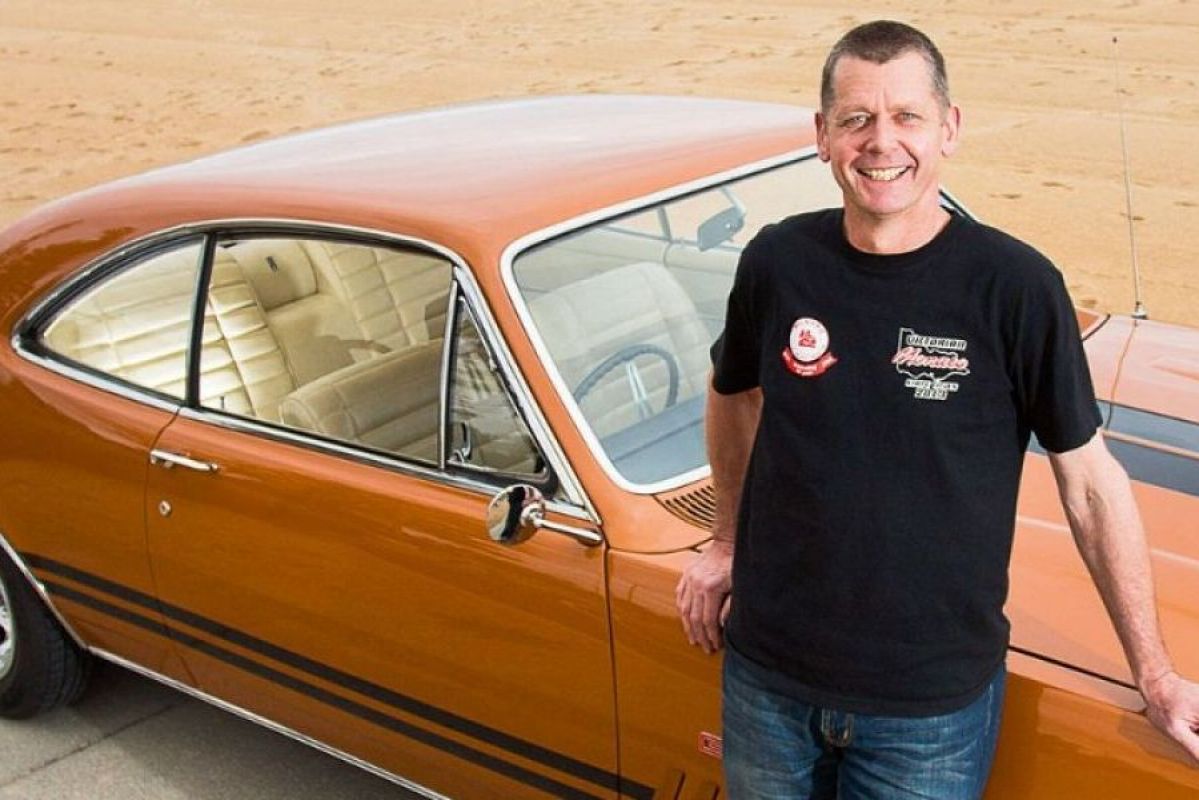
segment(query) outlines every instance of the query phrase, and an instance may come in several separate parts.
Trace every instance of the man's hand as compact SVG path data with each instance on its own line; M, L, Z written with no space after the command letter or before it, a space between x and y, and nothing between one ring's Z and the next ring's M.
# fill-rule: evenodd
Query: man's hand
M1199 763L1199 684L1184 679L1175 672L1171 671L1147 682L1143 688L1143 694L1147 703L1147 716L1154 726L1175 740Z
M712 528L714 537L707 549L684 570L676 589L676 603L688 641L710 654L723 647L722 629L729 612L729 601L732 585L732 561L742 487L761 414L762 393L759 387L730 395L719 394L710 384L708 393L705 420L706 441L715 494L715 521Z
M685 632L690 643L701 647L705 653L713 653L723 646L722 628L729 612L729 601L732 585L732 569L733 551L732 544L722 539L714 539L709 547L684 570L676 589L676 602Z

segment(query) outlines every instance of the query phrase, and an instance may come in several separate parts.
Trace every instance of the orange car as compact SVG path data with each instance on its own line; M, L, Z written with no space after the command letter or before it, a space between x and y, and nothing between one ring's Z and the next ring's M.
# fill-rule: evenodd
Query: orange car
M92 657L110 660L344 758L430 797L713 798L720 794L719 659L686 644L672 596L680 571L706 543L713 505L701 430L708 358L741 247L764 222L840 201L827 169L814 156L810 111L768 104L693 99L580 97L483 104L384 118L283 138L109 184L40 209L0 234L0 711L27 716L78 696ZM989 797L1194 798L1199 780L1179 749L1151 729L1101 605L1072 546L1044 456L1029 452L1012 574L1009 702ZM1199 499L1199 333L1180 328L1079 311L1111 446L1133 476L1152 539L1163 626L1181 670L1199 674Z

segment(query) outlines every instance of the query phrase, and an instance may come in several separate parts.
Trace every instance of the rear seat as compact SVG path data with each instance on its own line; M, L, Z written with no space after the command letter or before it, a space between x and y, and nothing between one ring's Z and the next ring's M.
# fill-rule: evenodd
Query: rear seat
M201 401L203 405L236 413L252 415L270 421L278 421L279 402L298 385L268 324L264 312L242 269L227 251L218 249L215 256L205 316L201 356Z
M314 240L258 239L238 243L227 250L240 265L254 290L299 385L359 361L416 344L443 338L451 267L443 258L428 254Z
M315 268L322 291L328 291L342 303L359 330L360 337L393 350L444 337L451 266L442 256L412 251L401 251L337 242L307 240L299 243Z
M302 385L368 357L381 348L366 341L344 304L328 290L322 291L318 276L306 249L297 240L257 239L238 243L225 251L238 263L255 294L297 384Z
M186 391L186 361L198 249L189 247L160 255L79 300L46 334L47 344L58 353L129 382L182 399ZM296 386L253 293L236 262L220 250L214 262L212 289L206 309L201 355L203 404L275 421L279 402Z
M102 291L95 291L78 301L47 330L44 341L53 351L93 368L180 399L185 395L186 352L195 284L195 266L200 253L197 245L160 255L151 262L137 267L138 281L120 276L107 284Z

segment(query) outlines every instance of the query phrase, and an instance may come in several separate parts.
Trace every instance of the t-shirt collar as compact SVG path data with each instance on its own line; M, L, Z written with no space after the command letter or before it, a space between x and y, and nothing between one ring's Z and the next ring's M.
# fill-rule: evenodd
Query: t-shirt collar
M965 218L951 211L949 220L931 240L920 247L908 252L893 254L883 254L869 253L858 249L849 242L844 229L844 209L837 208L828 216L826 233L835 247L845 258L848 264L856 270L881 277L907 275L919 270L944 253L955 238Z

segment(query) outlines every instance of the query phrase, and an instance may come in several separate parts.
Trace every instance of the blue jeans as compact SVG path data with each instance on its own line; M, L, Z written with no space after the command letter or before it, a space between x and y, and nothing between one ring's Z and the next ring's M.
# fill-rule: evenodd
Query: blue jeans
M725 648L723 688L723 759L728 800L912 800L975 800L981 796L989 774L1000 724L1006 671L1001 667L978 699L959 711L933 717L889 717L844 713L805 704L766 690L746 667L743 658Z

